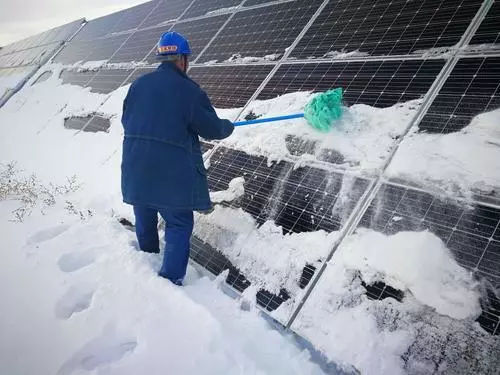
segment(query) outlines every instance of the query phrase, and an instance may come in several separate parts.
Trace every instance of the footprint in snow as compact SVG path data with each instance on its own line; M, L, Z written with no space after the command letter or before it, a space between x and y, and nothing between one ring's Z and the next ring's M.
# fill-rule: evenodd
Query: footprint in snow
M96 257L95 252L90 250L83 251L77 251L69 253L64 254L60 257L58 261L58 265L61 271L66 272L73 272L85 267L91 264L95 261Z
M58 301L55 306L55 316L60 319L68 319L74 314L85 310L90 307L95 290L93 287L87 285L71 286L62 296Z
M60 367L57 375L69 375L75 372L80 373L82 371L92 371L100 367L119 361L126 355L133 352L137 346L137 339L129 335L119 334L108 328L104 330L103 334L99 337L90 341L85 345Z
M47 241L52 239L58 236L64 232L69 229L70 225L59 225L54 227L48 228L37 232L31 236L27 240L27 245L31 245Z

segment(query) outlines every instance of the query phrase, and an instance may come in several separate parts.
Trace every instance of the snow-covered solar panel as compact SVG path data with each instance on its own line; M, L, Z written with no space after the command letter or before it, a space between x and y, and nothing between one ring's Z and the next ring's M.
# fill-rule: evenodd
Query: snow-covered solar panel
M477 31L474 35L469 44L471 45L492 44L496 44L500 43L500 1L493 1L492 5Z
M425 95L444 65L444 60L394 60L392 61L370 61L323 63L283 64L277 71L258 95L258 99L270 99L286 93L301 91L309 91L320 92L339 87L343 88L346 105L359 104L365 104L377 107L388 107L400 102L421 98Z
M141 28L149 27L159 25L165 23L170 23L180 17L180 16L186 9L190 4L193 0L160 0L157 6L145 19L141 26Z
M207 15L215 14L219 12L223 12L234 8L240 5L243 0L194 0L193 3L182 17L182 19L192 18Z
M431 133L447 133L459 131L470 123L473 117L480 113L500 108L500 57L475 57L473 58L463 58L459 60L419 125L419 130Z
M220 16L209 17L193 21L177 22L171 29L171 31L175 31L183 35L188 39L192 53L190 56L191 61L195 60L208 43L224 23L230 15L218 15ZM155 62L155 51L153 50L147 58L147 62ZM159 33L153 43L150 47L153 48L159 40L161 33Z
M158 27L140 30L139 30L132 34L113 56L109 62L127 62L134 61L138 62L144 60L150 53L162 34L170 30L173 24Z
M32 85L34 85L43 82L47 80L52 76L53 72L49 70L50 71L46 71L41 74L33 81Z
M351 176L347 177L341 174L311 167L297 167L292 163L282 161L271 163L265 157L250 155L244 152L220 146L211 157L207 175L210 190L214 192L227 190L231 181L243 177L244 195L230 202L223 202L218 205L235 209L241 209L245 214L249 214L258 226L267 225L270 221L285 234L301 234L322 231L330 233L340 230L360 198L365 192L371 181L362 178ZM257 296L257 302L269 311L275 310L283 301L295 297L298 290L306 287L312 277L317 266L330 250L328 246L321 254L312 249L308 260L297 266L280 288L271 292L263 286ZM195 229L196 240L193 244L193 259L218 274L228 267L231 271L231 276L227 282L238 290L243 291L250 283L249 279L259 279L258 271L254 270L254 274L246 275L224 255L224 249L219 249ZM342 188L345 183L350 185L349 197L345 197ZM286 252L295 251L284 244L280 250ZM266 262L264 257L255 262ZM283 286L288 285L290 290Z
M224 27L197 62L220 61L228 60L232 57L247 58L267 56L268 59L273 60L279 59L293 42L315 12L322 1L318 0L299 0L293 2L274 5L238 12Z
M426 0L418 1L396 0L369 1L364 0L341 0L329 2L290 55L295 58L326 57L334 57L339 54L350 53L361 55L405 55L434 48L451 47L458 43L481 5L483 0Z
M263 4L267 3L271 3L277 1L275 0L246 0L243 5L246 7ZM289 1L293 1L295 0L291 0Z
M461 204L434 196L429 193L402 186L384 184L365 213L360 223L360 228L368 228L389 235L395 234L403 231L428 231L434 234L442 240L448 249L452 251L457 262L464 267L472 271L480 279L485 279L490 288L497 291L500 286L500 209L477 204L473 206L466 203ZM487 308L488 313L483 316L485 320L483 327L494 335L500 321L500 312ZM500 304L500 298L495 301L489 301L493 303Z
M220 66L192 67L189 71L189 75L205 89L209 96L214 106L220 108L235 108L244 106L272 69L273 65L236 65L234 66Z

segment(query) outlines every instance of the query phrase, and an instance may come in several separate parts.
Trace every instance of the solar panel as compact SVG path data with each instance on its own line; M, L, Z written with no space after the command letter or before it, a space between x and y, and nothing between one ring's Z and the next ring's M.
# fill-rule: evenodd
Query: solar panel
M246 0L244 4L245 7L248 7L262 4L276 2L276 0ZM294 1L292 0L291 0L289 1Z
M123 34L95 40L87 41L72 41L54 58L54 62L59 62L65 64L70 64L78 62L96 61L109 60L112 56L120 47L131 34Z
M193 0L161 0L158 5L150 15L146 18L141 26L143 28L147 27L154 26L165 23L170 23L180 17L181 13L182 14L192 1Z
M322 63L284 64L279 68L260 93L257 99L270 99L286 93L301 91L326 91L333 88L340 87L344 88L344 97L347 104L365 104L377 107L388 107L397 103L420 98L425 95L444 65L444 60L396 60L392 61L373 61Z
M243 107L270 72L273 67L272 65L239 65L237 66L220 66L192 67L189 71L189 75L206 90L211 100L213 105L219 108L234 108Z
M82 87L86 87L89 81L96 75L97 71L82 71L80 72L72 70L63 70L60 75L60 77L62 80L63 84L70 84L77 85Z
M500 108L500 57L476 57L460 59L452 71L419 125L419 130L431 133L448 133L457 131L468 125L474 116L480 113Z
M119 49L109 62L127 62L134 61L138 62L143 60L148 56L152 49L158 41L160 36L165 32L167 32L172 26L172 24L159 27L141 30L135 32Z
M217 13L217 11L223 11L233 7L239 6L242 2L242 0L195 0L181 19L185 19L197 17L210 14L212 12Z
M239 54L243 57L260 57L274 55L271 59L276 59L283 55L285 51L293 42L314 13L322 1L316 0L299 0L289 3L285 3L238 12L223 29L210 45L197 62L203 62L215 60L223 61L228 59L235 54Z
M123 15L123 12L112 13L112 14L97 18L89 21L85 25L71 41L87 41L96 39L110 33L110 30L113 30L114 26L119 22Z
M92 78L88 83L87 81L87 86L91 87L91 91L106 94L111 92L123 85L127 78L133 71L132 69L100 69Z
M500 43L500 29L498 26L500 23L500 1L494 1L490 9L469 44L473 45L478 44L496 44Z
M215 34L229 17L228 15L221 15L219 16L211 17L193 21L188 21L176 23L171 30L180 33L188 39L193 54L190 57L191 61L194 61L198 55L205 47ZM152 51L146 60L149 62L155 62L155 51ZM150 47L153 48L161 36L161 33L159 33Z
M207 175L210 191L226 190L233 179L240 177L245 179L243 196L237 200L230 203L221 203L225 206L243 210L253 217L258 226L270 220L282 228L283 233L298 233L321 231L332 232L340 229L358 201L365 192L370 182L366 179L353 177L351 194L347 201L343 201L341 211L338 204L345 197L341 197L341 189L345 179L344 175L316 168L306 167L297 168L290 162L269 163L265 157L250 155L244 152L220 146L211 157ZM244 290L250 283L237 269L237 265L232 265L228 259L198 237L192 245L194 259L217 274L228 268L233 270L235 275L227 282L238 290ZM262 289L257 296L258 303L269 311L273 311L285 300L292 297L289 291L283 290L278 293L271 293ZM307 269L294 276L294 280L300 280L301 288L307 285L314 273L315 268L304 264ZM318 259L311 259L311 263L316 263Z
M64 126L66 129L79 130L95 133L98 132L107 132L110 127L110 123L109 119L103 117L95 114L94 115L84 116L75 116L64 119Z
M122 15L113 27L109 31L110 34L115 33L122 32L126 30L131 30L143 26L142 24L146 17L152 12L154 8L157 4L157 1L150 1L131 8L126 9L120 12Z
M482 4L482 0L427 0L417 1L395 0L374 1L358 0L342 0L329 2L290 55L296 58L303 58L333 56L339 52L359 52L371 55L405 55L432 48L451 47L458 43L469 24Z
M493 290L500 288L500 209L477 204L472 207L468 204L461 204L434 196L429 193L398 185L384 184L361 220L360 227L369 228L388 235L404 231L430 231L440 238L453 253L457 262L464 267L471 270L480 279L485 279ZM498 324L500 320L500 310L495 314L490 311L485 318L492 320Z

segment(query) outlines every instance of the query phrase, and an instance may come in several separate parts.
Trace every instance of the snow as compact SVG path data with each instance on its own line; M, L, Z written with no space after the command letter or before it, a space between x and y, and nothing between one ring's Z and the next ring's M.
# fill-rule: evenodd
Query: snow
M16 88L18 84L22 81L33 68L32 66L28 66L30 67L10 69L5 69L3 74L0 75L0 100L4 94L8 91ZM4 73L6 72L9 74Z
M213 203L230 202L234 200L243 196L244 194L244 186L245 180L242 176L234 179L230 182L227 190L210 193L211 200Z
M262 57L246 56L242 56L242 55L238 53L239 54L233 54L231 57L224 61L225 62L229 62L233 63L242 64L254 62L258 62L273 61L278 60L281 56L282 55L278 53L266 55Z
M458 194L469 198L474 190L484 194L494 192L499 196L500 180L500 163L494 161L500 160L500 108L489 112L480 114L473 118L470 124L458 132L446 134L434 134L418 133L415 128L402 142L394 158L387 171L388 176L411 181L419 185L424 185L447 195Z
M195 232L196 236L223 253L233 264L237 264L242 273L255 285L278 294L281 288L285 288L293 297L299 293L299 278L305 265L310 264L318 265L319 261L325 257L337 236L337 232L328 233L324 231L284 234L281 227L276 226L273 221L268 221L258 228L255 220L252 216L241 209L229 208L217 205L212 213L204 215L197 215Z
M233 136L226 140L225 144L247 152L251 154L264 155L271 160L278 161L292 156L287 146L287 136L292 135L301 139L314 142L313 159L319 160L324 153L334 151L342 155L343 160L339 165L349 170L362 172L368 175L372 175L381 169L395 144L395 139L402 135L420 106L420 100L415 100L385 108L377 108L361 104L351 106L345 109L343 116L333 127L329 133L320 133L309 126L304 118L239 127ZM263 101L257 100L250 104L242 117L251 112L258 116L269 117L303 112L304 107L311 99L313 94L309 92L297 92L283 95L277 98ZM305 154L308 162L312 159Z
M210 11L205 14L205 16L211 16L235 11L240 8L240 5L236 5L238 6L226 7L217 9Z
M343 51L331 51L325 54L324 57L327 58L341 59L355 57L365 57L370 55L366 52L362 52L358 50L354 50L354 51L347 52Z
M444 340L450 351L461 352L460 345L470 345L470 351L481 353L484 349L481 344L487 342L493 347L494 339L479 328L473 321L480 313L478 285L470 273L458 265L449 251L438 237L428 232L403 232L389 236L364 228L347 239L335 253L318 284L292 328L309 339L326 355L337 362L354 365L362 374L406 374L409 366L421 366L427 370L418 373L427 373L432 370L434 352L426 358L426 347ZM369 300L360 280L370 284L378 280L405 292L404 304L390 298L379 301ZM478 339L478 344L464 344L459 332L465 332ZM407 353L411 345L418 358L407 358L406 364L402 359ZM460 365L451 363L442 364L448 366L452 373L464 373L456 370Z
M471 272L464 269L456 263L453 256L440 239L430 232L400 232L392 236L386 236L380 233L366 230L360 230L357 235L347 239L344 244L345 249L343 260L347 267L360 270L364 280L369 283L380 280L398 289L409 290L420 303L432 307L439 313L457 319L476 318L481 312L479 301L480 295L477 282L473 278ZM381 279L380 274L384 275Z
M236 302L221 291L220 280L213 281L189 267L187 286L181 289L155 275L161 257L136 251L135 233L126 230L112 217L105 214L107 206L96 210L93 217L84 221L66 212L60 201L44 214L34 213L21 224L2 220L2 270L0 274L2 306L0 310L0 369L4 374L71 374L80 373L133 374L147 373L208 374L234 373L245 374L321 374L321 369L310 361L310 354L272 328L258 315L257 310L243 311ZM3 219L9 216L13 201L1 201L0 214ZM79 200L78 196L68 195L62 199Z

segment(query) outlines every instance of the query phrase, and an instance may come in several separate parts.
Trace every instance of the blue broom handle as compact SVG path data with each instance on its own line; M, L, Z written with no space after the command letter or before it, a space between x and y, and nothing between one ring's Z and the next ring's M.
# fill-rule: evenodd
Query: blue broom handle
M290 119L300 118L304 117L304 113L298 113L300 114L295 114L282 116L266 118L261 118L252 120L235 122L233 126L241 126L261 123L278 121Z

